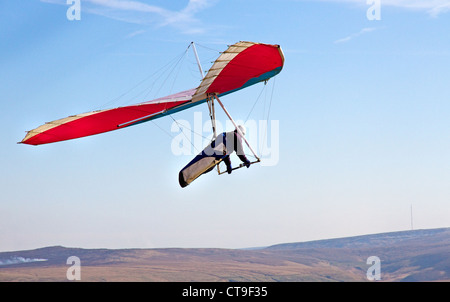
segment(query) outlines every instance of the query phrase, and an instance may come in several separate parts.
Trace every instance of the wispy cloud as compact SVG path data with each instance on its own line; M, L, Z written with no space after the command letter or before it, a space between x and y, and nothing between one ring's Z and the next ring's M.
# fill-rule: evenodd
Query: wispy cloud
M139 30L135 31L127 35L127 38L132 38L132 37L140 35L145 33L147 31L143 30Z
M394 7L408 9L412 10L423 11L433 17L438 17L439 15L450 11L450 0L381 0L381 7ZM347 3L362 6L368 7L367 0L314 0L317 1L328 2L343 3ZM312 1L310 0L296 0L299 1Z
M333 42L336 44L348 42L351 40L360 36L374 31L378 29L377 28L371 27L367 28L364 28L358 32L356 33L354 33L346 37L339 39Z
M186 6L180 10L170 10L160 6L151 5L140 1L124 0L81 0L81 13L87 13L100 15L109 18L129 23L133 23L147 25L152 24L158 27L170 26L185 34L202 33L205 31L205 27L202 23L195 15L213 5L217 0L189 0ZM66 0L41 0L41 2L64 5L67 5Z
M390 6L409 9L426 11L430 16L436 17L440 14L450 11L450 0L382 0L381 3L382 6Z

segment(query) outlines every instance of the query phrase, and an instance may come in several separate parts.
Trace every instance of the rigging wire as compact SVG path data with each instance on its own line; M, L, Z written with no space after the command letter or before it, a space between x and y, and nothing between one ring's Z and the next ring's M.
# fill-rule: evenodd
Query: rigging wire
M268 89L266 89L268 80L264 81L264 83L263 87L259 93L259 94L252 106L246 118L244 123L247 123L257 104L260 103L262 94L264 93L263 109L262 114L262 120L266 120L268 124L268 122L270 117L271 108L273 97L275 85L275 81L276 77L274 77L273 83L268 105L267 114L266 113L267 98ZM263 139L260 143L260 147L259 148L260 152L259 157L261 157L263 153L267 135L268 127L267 123L266 126L264 130L264 134ZM258 158L252 154L246 154L246 156L251 156L255 158Z
M262 89L261 90L252 107L247 116L245 120L245 122L247 122L255 107L257 103L258 103L263 92L265 91L266 85L267 82L265 82Z
M145 93L144 98L146 98L150 93L152 91L158 80L160 78L173 66L172 69L173 70L186 54L189 47L187 49L154 72L143 79L134 85L118 96L111 99L98 107L94 108L94 110L101 110L111 106L115 103L122 99L143 84L148 81L152 78L156 78L151 84L128 99L129 100L119 105L123 106L127 105ZM164 81L158 90L158 92L160 91L165 82ZM169 74L166 79L170 76L170 71Z
M174 71L175 69L179 64L185 57L189 48L189 46L182 54L178 60L176 62L164 80L161 84L158 90L155 95L156 98L156 94L157 96L164 85L165 85L167 81Z
M195 43L196 46L199 46L208 50L213 51L219 54L214 54L216 55L210 57L208 60L209 62L212 58L216 58L220 55L220 51L217 50L212 48L206 47L206 46ZM204 139L212 140L216 138L214 137L210 138L205 136L201 133L196 132L192 129L190 129L191 134L195 135L200 136ZM192 142L190 138L182 131L184 136L185 136L197 152L199 152L199 151ZM184 128L173 118L172 114L168 114L171 118L178 126L181 130L182 129ZM186 55L188 50L192 45L192 43L190 43L186 50L185 49L184 55ZM192 65L197 65L197 62L188 62ZM189 68L187 69L191 72L191 76L193 74L193 70ZM181 66L178 71L179 72L181 68Z
M122 102L121 106L125 106L138 99L146 99L154 89L155 86L160 79L164 76L166 76L155 93L153 98L156 98L158 94L161 90L168 82L170 77L175 74L172 84L169 91L173 91L173 88L181 70L190 46L190 45L181 53L176 56L156 71L146 77L118 96L114 98L97 108L97 110L112 106L112 104L129 95L139 87L143 85L146 82L153 78L155 78L152 82L141 90L130 96L126 102ZM173 139L174 137L168 131L164 129L159 125L155 121L151 120L152 123L167 135ZM174 118L170 115L172 119ZM191 140L188 138L189 142Z
M170 138L174 139L174 137L166 130L160 126L153 120L150 120L152 123L162 131L167 134Z
M200 152L195 146L191 140L186 134L183 130L184 128L179 122L172 117L172 115L169 115L171 118L177 125L180 129L183 134L195 150L198 154ZM191 131L192 132L193 132L192 128Z
M196 42L195 45L196 43L196 45L208 50L220 53L223 51L219 50L209 47L203 45Z
M266 142L268 129L268 125L271 109L273 97L275 86L276 81L276 77L274 77L272 87L272 89L269 102L269 108L268 108L266 120L267 124L266 123L264 137L261 143L262 145L260 149L261 149L261 154L263 154L263 150L265 145L266 147ZM264 141L264 145L263 143Z

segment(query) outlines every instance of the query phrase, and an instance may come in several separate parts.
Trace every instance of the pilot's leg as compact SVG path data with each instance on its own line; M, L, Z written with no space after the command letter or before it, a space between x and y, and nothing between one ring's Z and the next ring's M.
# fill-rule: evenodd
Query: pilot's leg
M226 155L223 160L225 162L227 169L228 174L231 174L232 170L231 162L230 157L229 155Z

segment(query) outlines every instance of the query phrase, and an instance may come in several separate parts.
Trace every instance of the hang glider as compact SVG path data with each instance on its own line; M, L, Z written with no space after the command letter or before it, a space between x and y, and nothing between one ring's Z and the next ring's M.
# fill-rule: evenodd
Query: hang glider
M100 110L79 114L46 123L28 132L20 144L39 145L74 139L120 129L152 120L187 109L205 102L212 103L214 97L225 110L218 97L220 97L260 82L265 81L276 75L282 70L284 63L284 55L279 45L274 45L250 42L239 42L231 46L219 56L207 73L198 87L161 98L133 105L110 109Z

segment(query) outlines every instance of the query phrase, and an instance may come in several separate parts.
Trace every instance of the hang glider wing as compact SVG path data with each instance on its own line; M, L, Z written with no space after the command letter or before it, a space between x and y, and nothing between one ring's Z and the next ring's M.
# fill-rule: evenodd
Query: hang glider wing
M230 47L220 55L209 70L193 97L193 102L203 100L210 94L225 95L255 84L262 81L266 81L280 72L284 64L284 56L279 45L273 45L250 42L238 42Z
M33 130L29 131L20 143L32 145L38 145L73 139L97 134L119 129L138 124L180 111L205 102L210 94L224 95L268 79L274 76L280 72L284 63L284 57L279 45L273 45L249 42L238 42L222 53L212 66L198 88L189 90L165 97L138 104L110 109L100 110L71 116L44 124Z
M33 130L29 131L21 143L32 145L38 145L73 139L97 134L123 128L157 118L174 111L183 109L190 102L195 89L193 89L173 95L147 102L129 106L120 107L112 109L100 110L71 116L44 124Z

